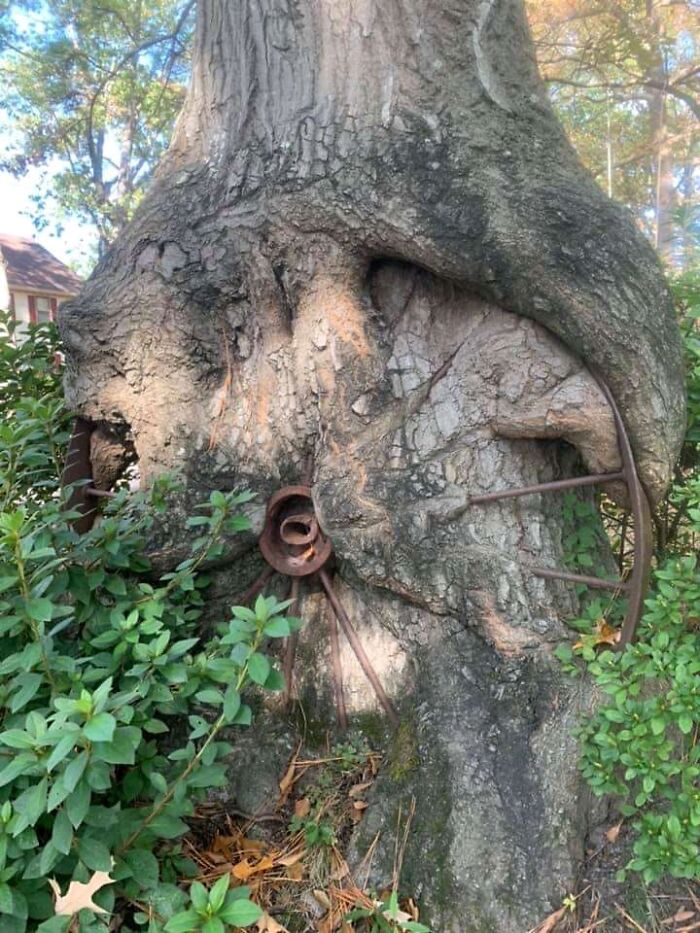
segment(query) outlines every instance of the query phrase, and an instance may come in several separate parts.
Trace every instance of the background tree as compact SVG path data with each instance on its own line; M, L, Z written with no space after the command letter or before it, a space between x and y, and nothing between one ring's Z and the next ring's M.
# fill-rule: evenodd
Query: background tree
M182 103L189 67L188 48L193 0L55 0L46 3L33 0L18 0L5 5L4 26L0 38L0 76L6 89L4 103L9 143L0 164L19 176L33 166L44 167L44 183L35 198L35 222L41 226L65 214L86 220L95 227L100 255L132 213L149 181L153 168L167 145L176 115Z
M539 64L557 110L577 150L609 195L629 205L662 255L676 266L687 264L698 242L699 225L698 212L700 133L700 72L697 29L698 4L692 0L625 0L591 3L586 0L529 0L528 9L536 43Z

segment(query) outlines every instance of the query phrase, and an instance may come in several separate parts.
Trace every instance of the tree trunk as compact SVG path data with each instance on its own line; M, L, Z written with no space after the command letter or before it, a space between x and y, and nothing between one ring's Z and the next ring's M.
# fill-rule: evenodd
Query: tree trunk
M357 853L370 829L383 828L376 873L390 876L396 807L413 794L418 806L405 866L406 890L420 893L436 931L525 931L557 904L574 881L590 809L578 776L571 727L593 699L588 685L564 680L551 654L577 604L570 586L533 577L532 565L564 566L566 529L560 498L542 496L469 506L469 494L568 475L581 460L594 472L620 468L613 419L591 369L610 382L627 422L643 480L652 499L664 490L683 432L684 408L679 337L658 262L626 214L606 198L583 172L552 115L539 83L520 1L504 0L200 0L192 86L171 147L148 198L75 302L62 308L69 400L86 418L132 435L145 481L161 470L183 470L192 500L208 489L248 485L260 495L255 528L260 531L264 501L280 486L298 482L312 454L314 505L336 554L337 589L402 719L365 826L352 843ZM332 722L332 696L321 595L312 588L304 598L299 694L309 720ZM378 735L385 720L354 656L342 648L348 707L354 722ZM219 586L223 601L245 588L259 564L254 535L237 542Z

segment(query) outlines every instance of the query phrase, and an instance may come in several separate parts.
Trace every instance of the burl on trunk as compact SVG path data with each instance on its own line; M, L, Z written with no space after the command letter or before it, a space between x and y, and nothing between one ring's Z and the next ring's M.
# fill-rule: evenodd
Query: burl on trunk
M588 685L564 681L551 654L577 604L570 586L533 577L532 564L563 567L561 499L538 496L468 507L468 495L570 475L580 462L593 472L620 470L613 417L592 373L608 382L626 421L643 483L652 501L663 492L681 440L685 407L679 337L658 261L625 212L606 198L582 169L551 112L540 84L521 0L200 0L192 85L171 146L141 209L74 302L62 309L69 404L98 426L93 453L104 483L120 465L112 437L134 445L144 481L164 470L183 471L193 500L211 488L249 487L259 494L258 532L266 500L281 486L298 482L310 454L313 458L312 493L319 521L336 550L336 587L403 722L363 833L382 827L389 854L398 801L415 794L418 808L405 866L404 888L419 894L437 931L523 933L572 886L590 811L577 771L572 726L592 699ZM309 716L333 723L333 714L320 595L305 597L298 691ZM342 655L349 715L355 723L381 725L382 709L346 645ZM253 535L234 553L224 575L232 592L243 590L261 567Z

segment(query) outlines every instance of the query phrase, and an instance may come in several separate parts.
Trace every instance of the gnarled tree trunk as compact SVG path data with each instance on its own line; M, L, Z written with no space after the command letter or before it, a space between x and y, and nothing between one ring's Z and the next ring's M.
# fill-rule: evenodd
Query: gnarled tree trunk
M340 592L403 722L364 831L384 826L388 871L396 805L409 794L417 797L415 829L407 854L405 884L422 896L436 931L525 931L572 885L590 810L577 773L571 726L592 700L588 686L564 681L551 654L576 603L570 587L532 577L531 565L564 565L562 501L537 497L469 507L468 494L566 476L581 460L595 472L620 469L612 415L592 373L607 379L626 419L643 481L652 500L664 490L683 430L684 408L678 332L658 262L626 213L608 200L584 173L549 109L538 78L520 0L200 0L192 86L170 150L143 207L60 321L67 348L69 402L108 433L130 432L145 480L162 470L183 469L193 499L206 489L250 485L263 503L281 485L298 482L310 453L314 456L313 495L321 526L334 542ZM310 716L333 717L320 595L304 600L303 671L297 688ZM382 714L352 655L344 650L349 709L364 727ZM253 535L238 546L226 575L232 593L251 581L258 559ZM94 445L111 453L102 465L104 482L117 459L109 444Z

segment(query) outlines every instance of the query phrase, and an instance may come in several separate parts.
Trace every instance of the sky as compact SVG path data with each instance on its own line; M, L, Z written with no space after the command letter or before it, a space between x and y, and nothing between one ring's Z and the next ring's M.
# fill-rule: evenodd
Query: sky
M61 235L56 235L56 223L43 230L36 228L31 219L32 196L42 184L39 170L30 170L25 177L18 179L6 172L0 171L0 233L16 235L34 239L62 261L77 268L79 272L84 273L88 270L92 252L90 246L94 241L94 233L88 227L73 219L61 220L62 231Z
M6 172L0 171L0 233L33 238L62 261L73 266L82 274L88 271L92 256L91 246L94 242L94 233L75 219L59 221L63 231L58 236L56 230L59 219L44 230L36 227L31 218L32 210L31 195L37 193L42 186L40 169L31 169L25 177L19 179ZM13 10L12 15L22 29L41 29L41 16L28 17L21 11ZM5 120L0 120L0 129L6 142L11 129Z

